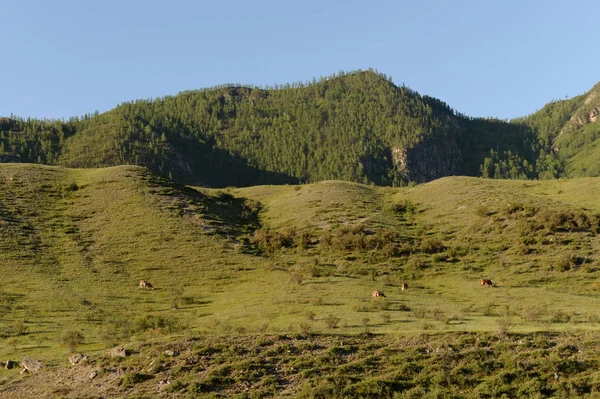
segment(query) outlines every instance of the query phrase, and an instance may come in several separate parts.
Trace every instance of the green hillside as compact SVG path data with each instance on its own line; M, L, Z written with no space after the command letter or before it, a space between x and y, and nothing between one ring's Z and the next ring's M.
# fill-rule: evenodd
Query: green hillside
M158 174L189 184L214 187L307 183L328 180L340 180L388 186L405 185L409 182L424 182L451 175L462 175L518 179L544 179L562 177L598 176L596 116L599 108L596 87L586 94L569 100L552 102L535 114L509 122L496 119L471 118L454 110L440 100L419 94L407 87L397 87L387 76L371 71L348 72L309 82L263 88L229 85L181 93L175 96L124 103L103 114L90 114L63 121L44 121L14 117L0 118L0 162L24 162L80 168L101 167L132 164L146 167Z
M482 367L469 382L442 382L430 378L444 371L420 357L410 357L416 368L401 375L381 364L395 346L384 339L399 340L417 352L453 341L458 354L467 354L475 341L505 357L503 368L519 363L510 350L521 337L535 347L544 339L548 349L570 340L584 346L598 326L599 270L598 248L600 181L596 178L543 181L490 180L466 177L449 177L418 186L391 188L336 181L300 185L260 186L222 190L184 187L161 178L140 167L126 166L98 169L72 169L26 164L0 164L0 257L3 277L0 286L0 359L37 358L44 363L46 372L24 377L14 370L0 369L0 397L22 397L36 390L66 397L80 397L81 387L60 391L88 375L78 374L60 384L52 373L99 371L101 385L84 385L88 397L155 396L162 377L180 382L169 391L177 397L196 391L215 396L244 395L244 386L253 386L257 396L315 396L320 385L326 397L359 390L355 375L373 371L374 386L365 389L365 397L375 397L376 388L408 392L415 388L456 394L461 389L483 389L494 376L477 354L469 367ZM587 356L560 372L561 363L568 354L535 366L546 373L556 367L573 389L597 387L590 378L594 363ZM74 349L91 356L87 368L68 368L66 359ZM550 374L539 380L548 388L530 387L526 390L547 397L559 391ZM347 379L337 388L325 379L339 364L347 364ZM269 380L266 363L271 361L288 370L286 380ZM122 361L106 357L108 348L125 345L134 355ZM173 362L160 354L170 345L187 354ZM367 334L386 334L372 342L378 357L362 352L373 336ZM371 290L384 290L386 297L372 301ZM149 280L155 289L138 288L140 279ZM480 287L481 278L492 279L494 288ZM154 369L147 356L162 358ZM293 350L285 337L300 339ZM401 290L401 281L407 281L409 290Z

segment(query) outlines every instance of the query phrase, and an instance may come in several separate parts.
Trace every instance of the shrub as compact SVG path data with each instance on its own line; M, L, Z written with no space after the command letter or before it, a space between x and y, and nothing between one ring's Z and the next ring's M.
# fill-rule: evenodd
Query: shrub
M66 193L77 191L79 188L79 187L75 182L71 182L73 183L68 184L63 187L63 192Z
M238 326L234 328L234 330L238 335L242 335L246 333L246 328L243 326Z
M13 302L12 298L8 295L4 293L0 292L0 316L1 316L6 313L9 313L13 308Z
M409 270L415 271L422 270L426 268L426 266L420 259L415 256L412 256L406 263L406 269Z
M522 312L522 317L523 315L524 320L528 321L533 322L539 321L543 315L545 311L542 307L534 305L533 306L525 307Z
M298 270L295 270L290 273L289 280L290 282L298 285L302 284L304 277L303 273L302 272Z
M171 393L180 391L181 390L186 387L186 384L180 381L176 380L167 386L166 391Z
M413 315L415 318L422 319L426 317L427 313L426 309L424 308L415 308L413 311Z
M380 229L373 235L369 237L368 242L368 247L372 249L376 249L378 250L383 248L390 244L393 244L395 240L395 234L392 230L386 229Z
M202 392L202 384L198 382L194 381L188 384L186 392L191 396L189 397L195 397L194 395L198 394Z
M469 254L470 251L469 248L465 247L459 245L454 247L448 248L446 252L448 257L455 258L463 257Z
M378 300L376 301L372 301L372 307L378 310L388 310L390 306L390 304L388 300L384 298L378 298Z
M493 316L494 314L494 304L492 303L488 303L483 306L482 312L484 316Z
M497 321L498 331L500 335L501 336L505 337L509 335L510 331L514 327L514 323L508 318L503 318L498 320Z
M72 330L64 333L61 339L61 343L69 348L70 352L75 352L77 347L84 342L84 338L83 334L79 331Z
M398 307L398 311L411 311L411 309L408 305L404 304L400 304Z
M339 324L340 318L339 318L335 316L331 313L329 313L325 319L324 321L326 326L328 329L332 329L337 328L338 324Z
M416 205L411 201L409 200L402 200L392 205L392 211L399 214L409 214L411 215L416 213L417 211Z
M251 243L259 247L262 252L266 255L272 255L276 251L284 247L291 247L293 243L293 236L279 232L275 232L271 230L267 229L258 229L250 239Z
M321 277L321 275L320 271L318 267L314 265L310 265L306 267L306 270L311 277L316 278Z
M300 323L299 326L300 332L304 335L311 335L313 331L313 329L312 324L308 323Z
M432 313L433 319L437 321L441 321L445 319L446 317L446 313L442 310L437 308L432 311Z
M217 199L222 202L230 202L234 200L236 198L230 193L229 193L221 191L217 193Z
M134 318L131 325L132 332L142 332L153 329L154 330L163 330L167 332L173 332L179 330L181 327L173 319L163 316L145 315Z
M357 312L367 312L371 310L370 307L363 302L358 302L352 306L352 309Z
M491 212L487 206L481 205L477 207L476 207L475 211L476 215L483 218L488 216L491 215Z
M133 372L126 372L122 378L120 384L123 387L131 387L152 378L154 378L150 375Z
M303 232L301 233L295 237L295 242L297 247L304 249L308 248L312 241L312 236L307 232Z
M536 220L540 228L545 228L548 232L567 231L572 231L584 232L588 231L595 232L597 229L596 221L591 218L585 213L581 211L573 211L550 209L545 209L537 213Z
M399 248L397 244L393 243L388 243L382 248L380 253L385 257L387 258L396 257L400 255L401 253Z
M25 321L21 319L16 319L18 320L14 320L10 327L10 335L14 336L18 336L27 334L29 328L25 325Z
M370 319L366 317L365 317L361 319L363 327L364 328L364 332L368 333L369 331L369 325Z
M392 279L389 275L383 275L379 280L380 283L384 286L392 286L394 283Z
M511 215L518 212L523 211L525 208L523 204L519 203L511 203L505 206L504 212L508 215Z
M321 234L319 241L321 245L325 246L323 247L328 247L332 246L333 237L330 231L328 230L324 230Z
M550 317L550 322L555 323L568 323L571 319L571 317L567 312L559 310L552 314L551 319Z
M253 200L247 199L246 198L242 204L242 208L241 215L244 219L256 218L259 213L261 209L261 205L260 202Z
M444 251L445 247L441 241L437 239L429 238L423 240L420 245L420 249L422 252L431 254Z

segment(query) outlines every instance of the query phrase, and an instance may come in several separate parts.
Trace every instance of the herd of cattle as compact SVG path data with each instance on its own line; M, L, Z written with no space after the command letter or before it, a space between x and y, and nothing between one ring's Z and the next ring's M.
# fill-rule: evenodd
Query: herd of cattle
M139 285L140 288L145 288L154 289L153 285L147 280L140 280ZM386 297L383 291L374 290L372 293L372 301L380 297ZM494 285L490 279L481 279L480 283L482 287L491 287ZM408 289L408 284L403 281L400 286L403 291Z
M374 300L380 297L386 297L383 291L374 290L373 292L372 290L372 300ZM482 287L491 287L493 286L493 282L489 279L481 279L480 283ZM401 285L401 290L406 290L408 289L408 285L406 282L402 282Z

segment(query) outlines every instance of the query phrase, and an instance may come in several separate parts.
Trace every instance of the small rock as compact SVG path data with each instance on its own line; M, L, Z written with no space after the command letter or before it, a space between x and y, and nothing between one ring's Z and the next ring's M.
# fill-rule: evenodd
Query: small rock
M98 371L96 370L94 370L88 374L88 379L92 380L93 379L98 375Z
M159 388L158 386L159 391L161 391L171 384L171 381L167 379L163 379L159 381Z
M25 370L34 373L38 372L42 367L42 363L37 360L29 358L23 358L22 365L24 369Z
M79 363L83 363L87 361L88 357L80 353L77 353L69 357L69 362L73 365L75 365Z
M165 355L175 357L173 356L178 356L179 354L179 352L174 350L166 350L164 353Z
M119 347L115 348L113 348L109 353L111 357L125 357L127 356L127 352L125 348Z

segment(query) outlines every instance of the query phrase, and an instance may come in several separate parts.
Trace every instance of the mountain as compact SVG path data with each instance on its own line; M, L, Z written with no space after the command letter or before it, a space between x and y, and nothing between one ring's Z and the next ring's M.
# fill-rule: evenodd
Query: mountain
M343 73L311 82L284 85L267 89L228 85L149 100L139 100L122 104L109 112L72 118L65 122L0 117L0 162L30 162L71 167L100 167L130 164L145 166L158 173L185 183L215 187L312 182L335 179L380 185L401 185L411 181L424 182L451 175L462 175L524 179L599 175L595 140L598 129L594 112L598 112L597 86L587 95L552 103L533 115L510 122L494 119L471 118L456 112L442 101L418 93L406 87L397 87L384 75L369 70L351 73Z
M528 117L524 121L536 129L541 140L545 140L551 145L553 150L565 162L565 177L596 176L600 175L600 141L600 126L597 122L600 111L600 83L597 83L589 92L571 99L553 102L545 106L542 110Z

